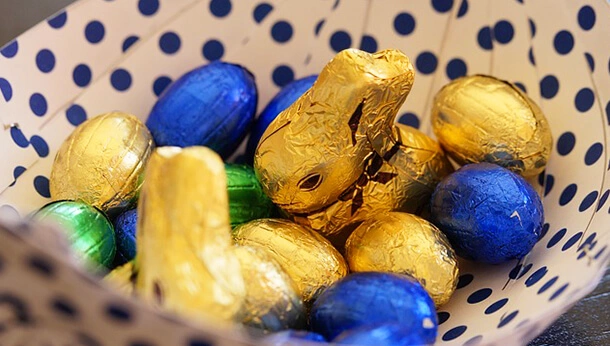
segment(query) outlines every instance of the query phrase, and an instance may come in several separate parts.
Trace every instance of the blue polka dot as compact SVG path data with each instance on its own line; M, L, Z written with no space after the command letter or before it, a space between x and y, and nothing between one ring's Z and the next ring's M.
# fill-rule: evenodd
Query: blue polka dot
M267 3L262 3L258 5L254 9L253 13L253 17L256 23L260 23L273 9L273 6Z
M589 110L593 106L595 98L594 92L589 88L582 88L577 92L575 99L575 106L579 112L585 112Z
M538 241L540 241L547 233L550 227L550 225L549 223L545 223L542 228L539 236Z
M398 120L399 123L419 129L420 125L420 121L416 114L409 112L408 112L401 115Z
M172 81L170 77L164 76L160 76L154 81L153 86L153 91L156 96L160 96L163 91L170 85Z
M77 104L72 104L66 111L66 116L69 123L75 126L79 125L87 119L87 115L85 109L81 106Z
M598 204L596 208L596 211L599 211L604 205L608 199L608 198L610 195L610 190L606 190L602 195L599 200Z
M126 69L119 68L112 73L110 78L112 87L119 91L123 91L127 90L131 86L132 80L130 73Z
M13 125L10 129L10 134L12 139L15 144L22 148L25 148L29 146L29 142L28 140L23 133L18 127L14 126Z
M55 66L55 57L53 53L49 50L47 49L42 49L37 53L36 58L36 64L39 70L44 73L48 73L52 71Z
M516 279L522 267L523 267L522 264L517 264L509 273L508 275L510 279Z
M574 37L568 30L563 30L558 32L555 36L554 41L554 46L557 53L564 55L569 53L573 49L574 43Z
M582 237L583 233L584 232L578 232L568 239L564 245L563 245L561 250L563 251L567 251L569 249Z
M487 314L492 314L496 312L506 305L507 301L508 303L508 298L504 298L497 301L492 304L487 308L486 309L484 313Z
M466 75L467 73L467 66L465 62L461 59L457 58L453 58L455 59L450 60L447 65L446 70L447 77L452 80Z
M60 13L53 17L48 20L48 23L52 28L57 29L61 28L66 24L67 20L67 13L68 12L64 11Z
M12 183L8 186L10 187L14 186L17 180L26 170L26 168L22 166L16 166L13 171L13 175L14 179ZM1 207L0 209L1 211Z
M333 11L337 8L340 2L340 0L335 0L335 1L332 8Z
M51 196L49 188L49 179L43 176L36 176L33 181L34 187L37 193L41 196L46 198L50 198Z
M527 20L529 21L530 33L531 37L534 38L536 33L536 26L534 21L530 18Z
M553 236L549 241L546 246L547 248L551 248L557 244L565 235L567 233L567 229L565 228L563 228L553 235Z
M559 201L559 205L561 206L565 206L567 204L572 200L575 195L577 191L577 185L575 184L570 184L565 188L561 194Z
M212 346L214 345L210 342L204 339L193 339L188 342L188 346Z
M47 106L47 102L45 98L42 94L38 93L35 93L30 96L29 102L30 108L33 113L38 116L44 116L46 113L48 108Z
M457 18L461 18L462 17L467 13L469 5L468 2L468 0L462 0L458 11Z
M559 82L557 78L553 75L547 75L540 81L541 96L547 99L550 99L554 97L558 93L559 89Z
M450 315L448 312L442 311L437 313L438 323L440 325L447 321L450 317Z
M347 32L339 30L332 34L331 38L330 39L330 45L332 49L336 52L338 52L351 47L352 41L350 36Z
M535 66L536 64L534 55L533 51L533 47L530 47L528 51L528 58L531 64Z
M291 25L286 21L281 20L277 22L272 26L271 31L272 38L279 43L284 43L288 41L292 38L293 33L293 29Z
M4 78L0 78L0 91L2 94L5 101L9 102L12 98L13 93L11 84Z
M548 290L558 279L558 276L556 276L554 277L548 281L539 289L537 294L541 294Z
M601 156L603 152L603 146L601 143L597 142L598 143L593 144L587 151L585 155L585 164L589 166L594 164L598 161Z
M0 54L5 57L7 58L11 58L15 56L17 54L19 46L17 40L13 40L7 44L0 50Z
M158 11L159 7L159 1L157 0L139 0L138 5L138 9L141 14L145 16L151 16L155 14Z
M577 260L579 260L585 257L587 253L586 251L582 251L577 257Z
M593 56L587 52L584 53L587 63L591 72L594 72L595 66L595 62Z
M607 245L605 246L601 249L598 252L594 257L594 260L598 260L607 248Z
M411 34L414 30L416 25L415 18L409 13L404 12L397 15L394 19L394 28L397 33L401 35L407 35Z
M514 82L515 86L516 86L522 91L525 93L527 93L526 86L519 82Z
M432 0L432 5L435 10L436 11L440 13L444 13L452 9L453 4L453 0Z
M466 341L462 346L474 346L479 345L483 338L483 336L481 335L477 335Z
M610 100L606 105L605 110L608 124L610 125Z
M586 245L591 245L597 234L596 232L593 232L582 242L578 248L578 251L580 251L584 249Z
M106 307L106 312L107 316L116 321L121 322L129 322L132 318L131 313L124 307L112 304Z
M55 298L51 303L52 309L61 315L66 317L73 318L78 317L79 313L76 307L70 302L65 298Z
M281 88L294 80L294 72L289 66L285 65L280 65L275 68L272 74L272 79L275 85Z
M160 37L159 42L159 46L162 51L166 54L174 54L180 49L181 43L180 37L176 33L172 32L166 32Z
M480 302L486 299L492 294L492 290L489 288L483 288L478 290L473 293L467 298L467 302L470 304L475 304Z
M525 282L526 287L530 287L534 285L538 282L545 276L548 271L546 266L543 266L537 270L528 277Z
M569 285L570 284L566 283L554 292L549 299L549 301L551 301L557 298L566 290Z
M458 277L458 282L456 286L456 289L460 289L465 287L467 286L473 281L474 277L472 274L463 274Z
M314 29L314 35L317 36L318 36L321 29L325 22L324 18L323 20L322 18L316 25Z
M594 25L596 20L596 14L594 10L591 6L587 5L585 5L579 10L578 15L578 21L579 25L582 29L587 31L591 29Z
M547 196L550 192L551 191L553 186L554 186L554 176L549 174L549 175L546 176L544 188L544 196Z
M431 74L436 70L438 63L436 56L432 52L426 51L419 54L416 59L416 66L417 70L423 74Z
M373 37L369 35L363 35L361 39L360 45L360 49L367 52L372 53L376 52L377 50L377 42L374 37Z
M139 40L139 37L134 35L127 37L123 42L122 47L122 51L125 52L134 44Z
M224 48L223 44L219 41L215 39L211 39L204 44L202 49L202 53L205 59L209 61L213 61L221 59L224 54Z
M90 82L92 77L92 73L90 68L85 64L80 64L75 67L75 68L73 72L73 79L75 84L80 87L84 87L88 85Z
M215 16L220 18L223 17L227 16L230 12L232 8L232 6L231 1L227 0L211 0L209 8L210 8L210 12Z
M565 132L558 138L557 143L557 153L563 156L568 155L573 149L575 145L575 139L576 141L575 135L571 132Z
M35 135L30 138L30 144L31 144L38 155L38 156L42 158L47 157L49 153L49 149L48 145L45 140L41 137L37 135Z
M99 43L104 38L105 34L105 30L104 25L99 21L95 20L88 23L85 29L85 36L88 42L95 44Z
M497 328L501 328L506 325L510 322L517 316L519 311L517 310L515 311L514 311L502 318L501 319L497 327Z
M54 265L52 265L50 261L44 258L34 255L27 260L27 264L29 268L41 275L47 278L52 278L55 274L55 269Z
M493 48L491 32L491 28L489 26L485 26L479 30L477 37L477 40L480 47L485 50L490 50Z
M444 341L448 341L453 340L457 338L463 334L467 329L467 326L463 325L452 328L448 331L442 336L442 340Z
M514 36L514 29L511 23L505 20L502 20L497 22L494 26L493 32L495 40L502 44L506 44L510 42Z

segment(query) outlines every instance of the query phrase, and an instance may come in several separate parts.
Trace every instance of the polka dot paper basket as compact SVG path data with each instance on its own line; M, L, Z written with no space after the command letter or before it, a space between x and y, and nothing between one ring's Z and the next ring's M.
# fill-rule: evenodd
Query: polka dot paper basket
M145 120L157 98L170 83L189 70L217 59L242 64L255 74L259 92L259 111L288 81L316 73L338 51L351 46L372 52L387 48L401 48L412 60L416 68L415 84L397 120L431 133L429 118L432 97L442 85L462 75L480 73L491 74L515 83L540 105L549 120L554 136L554 150L547 170L533 183L543 196L547 220L535 249L523 260L494 266L462 262L458 288L450 303L440 309L437 345L524 345L596 286L610 259L610 182L607 132L610 128L610 8L605 0L505 0L501 1L459 0L384 1L380 0L80 0L0 49L0 161L0 209L3 215L0 225L0 344L50 345L233 345L257 341L237 329L209 324L197 325L120 296L76 266L62 237L55 230L18 221L17 215L25 216L49 201L49 175L56 150L75 127L91 116L112 110L127 111Z

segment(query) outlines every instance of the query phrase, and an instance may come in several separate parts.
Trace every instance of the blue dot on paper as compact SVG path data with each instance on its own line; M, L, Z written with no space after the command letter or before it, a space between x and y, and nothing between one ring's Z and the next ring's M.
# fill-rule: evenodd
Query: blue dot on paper
M557 143L557 153L563 156L568 155L573 149L574 148L576 139L574 134L571 132L565 132L558 138Z
M476 336L475 336L466 341L462 346L474 346L479 345L483 338L483 336L482 335L478 335Z
M610 195L610 190L606 190L602 195L599 200L598 204L596 208L596 211L599 211L604 205L608 199L608 198Z
M501 328L506 325L510 322L517 316L519 311L517 310L515 311L514 311L502 318L501 319L499 323L497 328Z
M517 280L524 276L533 266L533 265L534 264L530 263L524 266L523 266L516 278Z
M554 97L558 93L559 89L559 82L557 78L553 75L547 75L540 81L541 96L547 99L550 99Z
M467 66L465 62L461 59L459 58L454 58L448 62L446 69L447 77L452 80L456 79L457 78L465 76L467 73Z
M493 32L495 40L502 44L506 44L510 42L514 36L514 30L513 25L509 22L505 20L502 20L497 22L494 26Z
M596 19L596 14L594 10L591 6L587 5L585 5L579 10L578 15L578 22L580 27L584 30L589 30L594 26Z
M73 79L75 84L80 87L84 87L88 85L90 82L92 78L92 73L90 67L85 64L79 64L74 68L73 75Z
M45 140L41 137L37 135L35 135L30 138L30 143L33 147L39 157L43 158L49 155L49 149L48 145Z
M9 102L12 98L13 93L11 84L4 78L0 78L0 91L2 94L5 101Z
M530 34L532 38L535 37L536 31L536 26L534 21L530 18L528 19L530 28Z
M533 47L530 47L528 51L528 58L531 64L535 66L536 64L534 55L533 51Z
M589 88L582 88L577 92L575 99L575 106L579 112L585 112L592 108L595 100L595 95L593 91Z
M544 187L544 196L547 196L550 192L552 189L554 185L554 176L550 174L549 173L546 177Z
M318 36L321 29L325 22L324 18L323 20L322 18L316 25L314 29L314 35L317 36Z
M485 26L479 30L477 37L477 40L480 47L485 50L490 50L493 48L491 32L491 28L489 26Z
M351 47L352 41L350 36L347 32L339 30L334 33L333 34L330 39L330 45L332 49L336 52L338 52L348 48Z
M489 288L483 288L478 290L473 293L467 298L467 302L470 304L475 304L480 302L486 299L492 294L492 290Z
M558 32L555 36L554 41L554 45L555 49L559 54L564 55L569 53L573 49L574 43L574 37L568 30L563 30Z
M46 198L50 198L51 196L49 188L49 179L43 176L36 176L34 179L33 183L36 191L39 195Z
M515 86L516 86L522 91L525 93L527 93L526 86L519 82L514 82Z
M411 34L414 30L416 25L415 19L410 13L402 12L397 15L394 19L394 23L393 23L395 31L400 35L404 35L403 36Z
M294 80L294 72L289 66L285 65L280 65L275 68L272 74L272 79L275 85L279 87L283 87Z
M484 313L487 314L491 314L496 312L506 305L507 301L508 303L508 298L504 298L495 302L488 307L486 309Z
M22 166L16 166L13 171L13 175L14 179L12 183L8 186L10 187L14 186L17 180L26 170L26 168ZM0 210L2 209L1 207Z
M369 35L363 35L360 44L360 49L367 52L372 53L376 52L377 50L377 42L374 37L373 37Z
M127 322L131 320L132 318L130 311L125 308L125 307L114 304L110 304L112 305L107 306L106 311L107 316L112 319L119 322Z
M202 49L202 53L205 59L209 61L213 61L221 59L224 54L224 48L223 44L219 41L215 39L211 39L205 43Z
M460 289L465 287L467 286L473 281L474 277L472 274L463 274L458 277L458 282L456 286L456 289Z
M139 0L138 3L138 9L141 14L145 16L151 16L155 14L158 11L159 7L159 1L157 0Z
M23 133L18 127L14 126L10 128L10 134L12 139L15 144L22 148L25 148L29 146L29 142L28 140Z
M545 223L542 228L539 236L538 241L540 241L547 233L550 228L550 224L549 223Z
M525 282L526 287L530 287L534 285L538 282L545 276L548 271L546 266L543 266L537 270L528 277Z
M85 29L85 36L88 42L95 44L101 42L105 35L105 30L104 25L99 21L95 20L88 23Z
M122 51L125 52L134 44L139 40L139 37L134 35L127 37L123 42L122 47Z
M177 52L180 48L181 44L181 40L179 36L174 32L166 32L160 37L159 42L159 46L162 51L166 54L173 54Z
M52 71L55 66L55 62L56 62L54 54L48 49L42 49L37 53L36 58L36 64L39 70L44 73L48 73Z
M549 301L555 300L557 298L566 290L569 285L570 284L566 283L554 292L549 299Z
M432 0L432 5L435 10L436 11L440 13L444 13L452 9L453 4L453 0Z
M3 56L7 58L12 58L17 54L19 46L17 40L13 40L7 44L0 50L0 54Z
M595 66L595 62L593 57L590 53L586 52L584 54L587 61L587 63L591 72L594 72Z
M253 13L253 17L256 23L260 23L273 9L273 6L267 3L262 3L258 5L254 9Z
M62 12L56 15L48 20L48 24L53 28L55 29L59 29L61 28L66 24L67 20L67 13L66 11L62 11Z
M556 276L554 277L548 281L543 285L541 287L538 291L537 294L541 294L548 290L558 279L558 276Z
M564 206L570 202L573 198L575 195L577 191L577 185L573 183L573 184L568 185L561 194L560 196L559 203L560 206Z
M467 329L467 326L463 325L452 328L448 331L442 336L442 340L444 341L448 341L453 340L457 338L463 334Z
M563 228L553 235L553 236L549 241L546 246L547 248L551 248L557 244L565 235L567 233L567 229L565 228Z
M38 93L35 93L30 96L29 102L30 108L33 113L38 116L42 116L46 114L48 108L46 99L42 94Z
M431 74L436 70L438 63L437 57L432 52L426 51L419 54L416 59L416 66L417 70L423 74Z
M587 151L585 155L585 164L589 166L595 164L600 158L603 152L603 147L602 143L598 142L592 145Z
M72 104L66 111L66 116L69 123L75 126L77 126L84 122L87 118L87 115L85 109L81 106L77 104Z
M398 118L398 122L405 125L410 126L414 128L419 129L420 125L420 121L416 114L409 112L403 114Z
M119 68L112 73L110 78L112 87L118 91L124 91L130 88L132 82L132 78L129 72L125 69Z
M156 96L160 96L165 89L171 84L172 80L167 76L160 76L154 81L153 86L153 91Z
M462 17L467 13L469 5L468 2L468 0L462 0L458 11L457 18L461 18Z
M570 249L573 245L575 245L582 236L583 234L583 232L578 232L568 239L561 249L562 251L566 251Z
M447 321L450 317L450 315L448 312L442 311L437 313L438 323L440 325Z
M221 18L227 16L230 12L232 8L232 3L228 0L211 0L209 8L210 8L210 12L216 17L217 17Z
M272 26L271 31L272 38L279 43L284 43L288 41L292 38L293 33L293 29L291 24L286 21L281 20L277 22Z

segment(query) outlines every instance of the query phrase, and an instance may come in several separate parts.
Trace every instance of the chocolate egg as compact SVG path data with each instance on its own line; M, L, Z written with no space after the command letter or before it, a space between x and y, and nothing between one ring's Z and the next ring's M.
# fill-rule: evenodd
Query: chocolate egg
M294 282L306 305L307 306L326 288L347 274L348 268L344 259L332 245L324 237L305 227L286 220L274 219L260 219L238 226L234 231L234 240L241 245L246 245L262 249L278 262Z
M429 222L415 215L397 212L385 212L374 215L356 228L346 242L346 259L352 272L376 271L410 275L418 280L428 292L437 306L445 304L450 298L456 288L458 272L457 260L455 254L446 237L438 228Z
M245 295L244 283L240 265L232 243L224 164L217 154L205 147L192 147L183 149L176 147L162 147L155 150L150 159L146 172L146 180L143 186L138 204L137 245L138 252L135 261L138 272L136 287L139 295L153 303L195 319L226 321L232 320L241 308Z
M112 224L102 212L94 207L81 202L69 201L58 201L46 205L32 216L36 220L56 223L64 231L76 254L88 263L107 268L111 267L116 252L115 236Z
M374 325L385 324L398 324L415 337L419 337L427 343L433 343L437 333L437 316L433 301L417 280L404 275L374 272L352 273L336 283L323 292L315 302L310 313L310 319L311 329L331 340L347 330Z
M115 265L121 265L134 259L136 255L136 239L137 209L133 209L120 214L114 221L114 226L117 248L117 252L115 258Z
M147 128L135 116L120 112L113 112L100 115L90 119L79 125L60 147L56 155L51 172L49 185L52 200L79 200L112 214L134 205L137 200L139 191L142 184L145 166L154 146L152 138Z
M443 180L437 187L432 197L432 217L435 223L447 236L459 256L477 261L495 264L524 257L534 246L538 238L544 222L543 207L540 198L534 189L520 176L498 165L486 163L466 165Z
M150 114L146 123L152 134L157 145L185 147L198 145L208 147L220 154L223 158L227 158L238 146L248 131L254 118L257 104L257 91L253 75L242 66L216 61L209 64L195 69L185 74L175 82L159 97Z
M333 344L348 345L371 346L387 345L398 346L424 345L429 344L429 339L425 339L421 334L412 333L409 329L397 324L381 324L379 325L369 325L345 331L333 340Z
M432 108L432 124L434 132L442 146L455 161L462 165L469 163L486 162L497 164L525 176L535 176L544 170L550 155L552 146L552 139L550 127L544 115L538 106L514 84L490 76L476 75L456 79L442 88L435 97Z
M241 269L245 284L246 294L245 300L240 313L241 321L246 325L270 331L275 331L292 328L305 328L306 316L301 298L293 281L277 262L267 253L259 248L244 246L239 246L234 250L241 265Z
M227 186L229 201L229 207L231 226L234 227L240 224L256 219L271 217L275 210L275 206L263 191L260 183L256 177L253 168L247 165L231 164L225 164L225 170L227 178Z

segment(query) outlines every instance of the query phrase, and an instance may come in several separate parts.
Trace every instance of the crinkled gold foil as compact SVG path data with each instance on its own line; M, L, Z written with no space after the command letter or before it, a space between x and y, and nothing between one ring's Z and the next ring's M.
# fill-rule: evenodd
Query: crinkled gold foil
M544 170L552 150L552 137L549 124L539 107L516 86L508 82L490 76L476 75L456 79L442 88L435 97L432 109L432 123L434 132L442 146L457 163L462 164L481 162L495 163L527 177L536 175Z
M142 184L145 165L154 147L152 136L144 124L132 115L120 112L113 112L100 115L90 119L78 126L75 130L63 143L56 155L50 178L50 192L53 200L80 200L108 212L129 207L137 201L139 191Z
M106 282L116 290L119 292L129 296L133 295L134 291L134 285L137 275L135 270L133 261L130 261L121 266L114 269L104 277L104 281Z
M234 231L234 239L240 245L252 246L263 250L279 263L294 282L306 306L309 306L324 289L348 274L348 268L344 259L334 247L327 240L317 233L305 227L286 220L274 219L260 219L238 226Z
M218 155L208 148L200 147L179 148L175 147L162 147L155 150L151 156L146 172L146 180L141 191L138 208L136 268L139 272L136 283L137 293L155 304L194 318L206 319L231 320L241 308L245 295L245 289L240 265L232 244L226 179L223 162Z
M435 226L429 222L415 215L397 212L385 212L376 214L356 228L346 242L346 258L349 264L350 270L354 272L375 271L389 272L410 275L419 280L431 296L437 306L447 303L457 286L458 269L456 256L445 235Z
M396 50L388 50L373 54L349 48L341 52L323 69L313 87L274 120L262 137L255 155L255 169L265 191L275 203L290 214L296 222L304 224L328 236L336 234L349 224L366 219L370 214L385 210L399 210L417 212L427 203L436 184L452 169L439 145L419 131L403 126L395 127L394 120L397 112L410 91L414 76L413 66L404 54Z
M276 260L262 249L248 246L237 246L235 252L240 262L246 290L246 297L239 316L242 322L246 325L270 331L277 331L285 329L300 329L305 327L306 315L301 297L295 285L292 280Z

